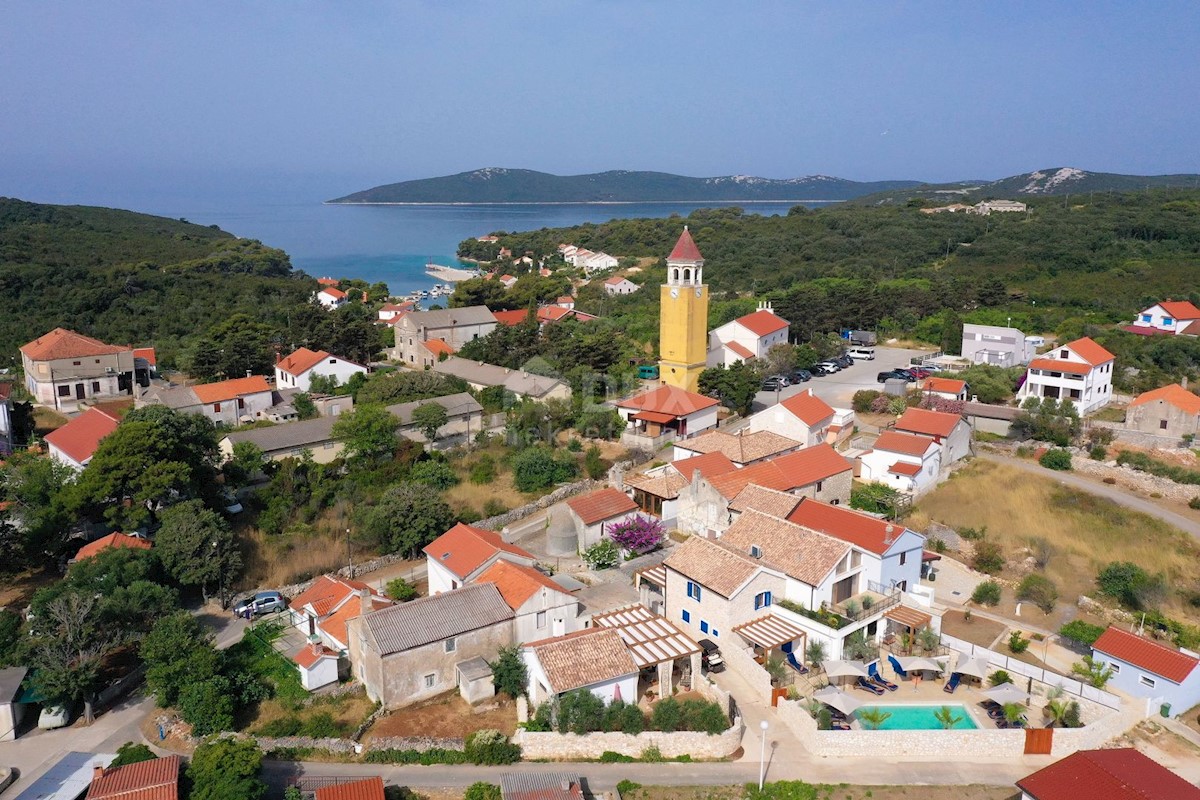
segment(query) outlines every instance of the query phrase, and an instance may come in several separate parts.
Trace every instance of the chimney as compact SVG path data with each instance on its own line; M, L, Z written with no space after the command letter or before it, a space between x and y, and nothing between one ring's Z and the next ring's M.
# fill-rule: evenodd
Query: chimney
M572 782L568 779L563 779L561 782L561 787L562 791L566 792L570 792L572 787Z
M363 586L358 592L361 603L369 608L369 604L371 601L371 593L369 588Z
M95 763L93 766L93 773L92 780L94 781L102 778L105 772L105 767L99 763Z
M885 529L885 535L884 540L885 544L890 544L895 541L895 525L888 523Z
M312 652L314 656L320 656L322 653L322 645L319 639L318 639L314 638L310 643L310 647Z
M1188 378L1185 374L1180 380L1180 384L1182 388L1187 389L1188 387Z

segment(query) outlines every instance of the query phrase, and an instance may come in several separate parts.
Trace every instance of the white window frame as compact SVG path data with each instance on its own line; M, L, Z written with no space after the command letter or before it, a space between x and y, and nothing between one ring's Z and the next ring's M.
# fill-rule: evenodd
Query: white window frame
M1139 685L1149 688L1156 688L1156 679L1144 674L1139 674Z
M423 676L424 688L429 689L436 688L437 684L437 677L436 673L428 673Z
M535 624L538 629L541 629L545 627L547 622L547 611L537 611L535 618Z

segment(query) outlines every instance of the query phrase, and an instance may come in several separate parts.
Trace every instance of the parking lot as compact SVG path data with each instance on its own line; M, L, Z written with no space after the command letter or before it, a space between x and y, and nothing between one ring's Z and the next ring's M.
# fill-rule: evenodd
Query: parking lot
M807 389L811 388L814 394L834 407L848 408L855 392L864 389L883 389L876 379L878 373L904 366L909 366L912 358L930 351L877 346L875 359L870 361L855 361L854 365L833 375L823 376L815 375L810 381L792 385L778 392L759 392L755 399L754 408L756 412Z

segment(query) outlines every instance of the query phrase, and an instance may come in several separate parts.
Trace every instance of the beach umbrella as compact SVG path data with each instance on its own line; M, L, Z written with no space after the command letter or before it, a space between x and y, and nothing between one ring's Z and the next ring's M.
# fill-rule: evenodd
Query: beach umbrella
M834 686L826 686L813 694L813 698L837 710L846 715L850 715L863 704L847 693Z
M1029 693L1019 689L1013 683L1007 682L986 690L982 693L987 697L1002 706L1011 703L1026 704L1030 697Z
M916 656L902 656L897 659L901 666L901 668L907 672L927 670L940 671L944 670L944 666L933 659Z
M986 677L989 665L987 659L981 657L968 655L964 653L959 653L957 663L952 671L964 675L975 677L982 679Z
M862 661L836 660L827 660L822 662L822 666L826 674L830 678L845 677L858 677L869 678L869 673L867 666Z

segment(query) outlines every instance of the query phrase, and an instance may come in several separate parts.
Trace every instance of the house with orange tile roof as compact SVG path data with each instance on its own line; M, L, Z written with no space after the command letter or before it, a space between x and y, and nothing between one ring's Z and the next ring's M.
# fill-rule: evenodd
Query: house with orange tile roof
M941 446L941 456L940 469L944 471L963 458L971 454L971 439L972 433L970 425L961 414L951 413L919 408L909 408L898 418L893 427L896 431L930 437Z
M278 389L292 388L305 392L309 391L312 379L317 375L336 378L338 385L345 385L354 374L367 375L368 367L321 350L315 351L302 347L277 361L275 365L275 384Z
M292 626L311 641L316 641L337 653L344 653L348 647L348 622L364 613L391 605L392 601L380 592L359 581L328 575L322 575L289 602L289 615Z
M851 508L847 505L833 505L805 498L786 517L789 521L849 543L878 559L878 565L868 565L867 579L885 587L898 587L904 591L919 585L926 536L901 525Z
M680 495L695 480L724 474L736 470L737 466L724 454L718 451L699 454L684 451L684 457L665 465L623 477L621 489L629 493L633 501L642 512L657 517L669 528L676 527L678 520Z
M1021 793L1019 800L1200 800L1200 788L1132 747L1077 751L1018 780L1015 784Z
M872 449L859 456L860 478L866 481L884 484L900 492L916 496L932 488L942 472L942 448L932 436L913 434L889 429L881 432Z
M605 280L604 285L605 292L609 295L627 295L636 292L640 287L624 276L614 276Z
M343 306L348 302L348 296L345 292L335 287L327 286L316 293L315 298L316 302L327 310L334 310Z
M765 357L770 348L788 341L789 323L774 313L769 302L760 302L757 310L710 331L709 338L708 367L729 366L735 363Z
M218 382L188 386L151 387L140 394L135 401L135 407L140 408L150 405L163 405L184 413L192 413L204 415L217 424L233 427L265 418L275 403L271 386L263 376L249 376Z
M581 628L579 599L553 581L549 576L534 567L501 559L493 562L474 579L473 583L493 583L514 615L514 636L517 644L572 632Z
M37 402L64 412L77 411L81 402L96 399L109 399L132 394L136 383L134 350L130 347L107 344L97 339L63 328L57 328L20 347L26 389Z
M1133 324L1125 327L1127 331L1144 334L1193 335L1200 335L1200 309L1190 301L1175 301L1167 300L1156 304L1142 311Z
M297 667L302 687L310 692L337 682L339 678L339 652L324 645L319 641L311 641L290 657Z
M609 704L617 700L630 703L638 702L638 683L639 667L618 631L611 628L595 626L569 634L526 643L520 650L526 669L530 701L536 704L552 700L567 692L585 689Z
M115 431L120 421L116 417L98 408L90 408L60 427L47 434L45 438L49 456L56 461L77 471L81 471L90 461L99 445L100 441Z
M580 552L597 543L607 531L608 527L632 516L639 510L637 504L625 493L611 486L582 495L578 495L567 500L566 504L575 529L578 548Z
M1125 428L1155 435L1179 439L1186 435L1200 434L1200 397L1180 384L1173 384L1140 394L1130 403L1126 411Z
M685 459L716 452L722 453L733 464L739 468L800 449L803 443L771 430L746 431L741 429L735 435L719 430L710 430L698 436L683 440L676 440L673 449L673 460L677 462Z
M89 543L80 548L72 561L76 562L93 557L106 550L123 548L148 550L152 548L151 542L141 537L118 532L113 532Z
M459 350L465 343L489 334L498 325L495 316L484 305L410 312L400 315L393 327L395 346L389 356L411 368L419 369L430 365L421 363L421 358L428 356L428 350L421 344L431 339L441 339L454 351Z
M1115 356L1089 337L1083 338L1061 345L1029 362L1024 382L1017 392L1017 400L1022 403L1028 398L1067 400L1073 403L1080 417L1106 405L1111 399Z
M1181 649L1111 626L1092 645L1092 655L1094 660L1109 667L1113 673L1107 684L1132 696L1145 699L1147 715L1158 713L1163 704L1171 705L1169 713L1177 716L1200 703L1200 657L1193 651Z
M395 321L400 315L416 310L416 304L412 301L406 301L398 303L387 303L380 307L377 313L377 318L379 322L390 323Z
M458 523L423 549L426 557L429 591L430 595L459 588L473 581L488 567L499 560L505 560L531 567L537 562L534 556L516 545L505 541L499 533L462 523Z
M613 404L627 424L626 436L633 437L626 443L631 446L645 445L644 440L648 439L652 442L663 436L668 440L684 438L697 435L717 426L719 402L712 398L666 384Z
M813 393L810 387L748 417L749 431L771 431L799 442L805 448L828 441L835 422L839 423L838 434L844 428L853 428L853 412L848 410L842 411L834 408Z
M498 278L499 283L503 285L506 289L510 289L514 287L518 280L516 277L509 274L504 274Z
M385 792L382 778L378 776L365 778L332 785L318 787L315 792L315 800L385 800Z
M921 392L927 396L938 397L944 399L961 401L965 402L968 398L968 385L964 380L942 377L934 375L925 379L921 387Z
M114 767L96 766L84 800L179 800L179 777L182 760L177 754Z

